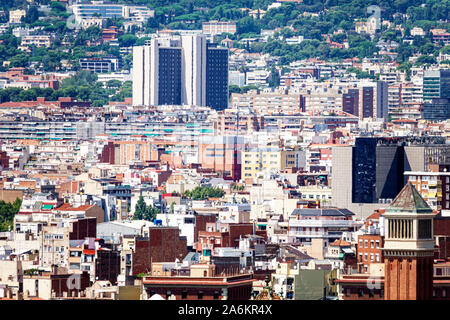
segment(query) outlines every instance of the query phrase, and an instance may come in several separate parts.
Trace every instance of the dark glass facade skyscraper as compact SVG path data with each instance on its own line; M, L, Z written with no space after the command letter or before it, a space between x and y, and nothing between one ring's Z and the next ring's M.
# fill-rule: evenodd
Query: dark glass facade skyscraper
M181 48L159 48L159 83L158 90L159 104L164 105L181 105Z
M222 110L227 108L228 102L228 49L218 48L214 45L208 43L206 58L206 104L207 106L217 110Z

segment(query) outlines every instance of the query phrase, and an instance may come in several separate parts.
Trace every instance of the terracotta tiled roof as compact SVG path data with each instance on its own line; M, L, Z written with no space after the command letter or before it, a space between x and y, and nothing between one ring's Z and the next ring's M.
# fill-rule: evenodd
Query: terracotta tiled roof
M344 247L351 246L351 243L343 240L341 239L339 239L330 244L330 246L335 246Z

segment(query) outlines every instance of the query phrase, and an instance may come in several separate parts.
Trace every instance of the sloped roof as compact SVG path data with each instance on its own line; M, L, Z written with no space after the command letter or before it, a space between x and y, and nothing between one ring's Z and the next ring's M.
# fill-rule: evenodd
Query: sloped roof
M333 208L297 208L292 213L292 215L313 216L352 216L355 214L354 213L347 209Z
M339 239L330 244L330 246L334 246L345 247L351 246L351 243L341 239Z
M432 214L433 211L420 194L411 182L408 182L396 197L386 211L389 212L397 212L428 213Z

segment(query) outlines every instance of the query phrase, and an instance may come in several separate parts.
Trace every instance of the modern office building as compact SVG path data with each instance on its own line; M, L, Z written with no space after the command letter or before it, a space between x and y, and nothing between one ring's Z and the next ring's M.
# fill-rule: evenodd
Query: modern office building
M89 17L98 16L102 18L123 18L123 5L117 4L107 4L99 3L101 4L95 3L84 3L82 4L76 4L72 6L73 11L75 16L78 21Z
M206 55L206 105L217 110L222 110L227 108L228 104L228 49L224 48L219 48L214 44L208 44Z
M209 106L215 109L223 109L227 107L228 97L228 50L207 44L205 35L184 35L179 39L173 39L166 41L168 39L152 39L146 46L138 46L133 48L133 105L186 105Z
M354 146L340 147L333 148L332 157L332 198L333 206L344 207L364 217L370 214L382 204L389 204L405 185L406 181L405 171L429 171L429 164L445 164L450 162L450 147L445 144L445 138L439 137L410 138L405 137L358 137Z
M96 16L103 19L120 18L129 19L135 21L145 21L149 18L154 16L154 10L149 9L147 6L132 6L120 4L109 3L105 3L96 1L97 2L87 3L88 2L75 4L72 7L73 12L77 21L81 21L87 19L89 19Z
M429 102L424 102L423 107L422 118L426 120L433 121L444 121L450 118L450 99L444 99L434 98Z
M423 78L423 97L424 101L429 101L433 99L450 99L450 70L425 70Z
M98 73L111 72L116 71L120 66L120 61L118 58L114 57L104 57L102 58L81 58L79 61L80 66L82 70L85 70Z

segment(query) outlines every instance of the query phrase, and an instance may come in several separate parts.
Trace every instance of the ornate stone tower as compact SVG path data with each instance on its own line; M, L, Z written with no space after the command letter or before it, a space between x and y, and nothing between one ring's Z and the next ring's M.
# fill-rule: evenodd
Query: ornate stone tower
M385 300L427 300L432 298L433 284L433 259L434 255L433 222L434 215L432 210L411 183L409 181L394 200L384 215L385 221L385 243L384 247L385 277Z

